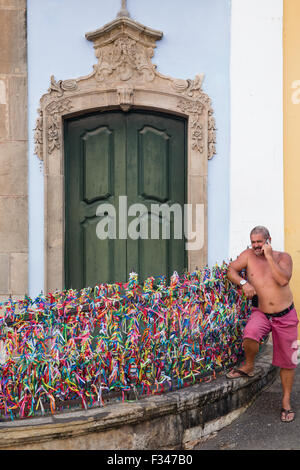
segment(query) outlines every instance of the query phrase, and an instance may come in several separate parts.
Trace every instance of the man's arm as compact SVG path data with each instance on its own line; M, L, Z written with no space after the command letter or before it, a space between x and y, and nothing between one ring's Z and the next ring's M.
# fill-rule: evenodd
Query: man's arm
M248 260L248 250L245 250L238 256L236 260L232 261L229 265L227 276L232 282L238 285L240 285L240 281L243 279L239 274L242 270L247 268Z
M264 245L264 250L265 256L269 264L274 280L282 287L286 286L289 282L291 278L293 265L291 256L289 254L285 253L282 254L279 261L277 263L273 256L273 251L271 245Z
M227 276L234 284L239 285L241 280L243 279L239 274L242 270L247 268L248 262L248 250L243 251L235 261L231 262L228 269ZM246 296L246 297L251 298L256 294L254 287L248 282L242 286L242 289Z

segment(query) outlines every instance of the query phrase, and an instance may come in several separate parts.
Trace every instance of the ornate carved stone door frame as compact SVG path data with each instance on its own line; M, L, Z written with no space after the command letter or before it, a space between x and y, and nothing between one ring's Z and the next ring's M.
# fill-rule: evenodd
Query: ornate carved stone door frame
M71 80L56 81L52 75L49 91L41 99L35 134L35 151L39 158L44 161L45 221L44 227L45 235L44 261L45 265L45 292L64 288L64 174L63 119L77 115L97 111L120 108L125 112L133 108L153 109L186 117L188 124L187 151L187 180L188 187L187 202L194 205L201 204L204 208L201 230L204 235L202 249L188 251L188 269L192 270L207 263L207 162L215 153L215 123L210 99L202 90L203 75L197 75L194 80L174 79L160 74L151 60L157 40L162 39L162 33L146 27L126 17L120 17L96 31L86 34L86 38L94 43L95 53L98 61L90 75Z

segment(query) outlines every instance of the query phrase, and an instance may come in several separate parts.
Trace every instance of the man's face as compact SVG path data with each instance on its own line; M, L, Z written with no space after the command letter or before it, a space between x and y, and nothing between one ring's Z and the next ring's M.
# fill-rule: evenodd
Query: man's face
M257 234L252 234L250 238L253 251L257 256L264 256L264 253L262 249L263 245L266 243L267 239L263 234L264 233L255 233Z

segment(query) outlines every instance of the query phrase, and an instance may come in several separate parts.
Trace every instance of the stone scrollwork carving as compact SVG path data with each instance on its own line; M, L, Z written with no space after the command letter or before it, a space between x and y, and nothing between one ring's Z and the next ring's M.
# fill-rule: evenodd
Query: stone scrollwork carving
M203 111L203 104L199 101L192 101L185 99L180 99L178 102L178 106L182 111L187 113L188 114L194 114L201 115Z
M190 115L190 126L192 133L192 148L202 153L204 152L203 133L203 125L200 117L206 109L207 117L207 133L208 135L207 140L208 144L207 153L207 158L210 159L216 154L215 142L216 144L216 133L215 120L213 116L213 112L210 98L203 92L202 87L204 76L203 74L196 76L194 80L173 80L171 86L186 97L183 99L179 100L178 105L179 108Z
M55 148L60 149L61 143L61 115L62 113L70 111L72 107L71 100L69 99L65 99L58 101L53 101L45 108L48 114L47 127L48 153L51 154Z
M65 99L57 101L51 101L46 107L46 112L51 115L58 114L62 114L69 111L72 107L72 103L71 99L65 98Z
M60 143L59 139L60 135L59 130L59 122L58 115L54 115L48 117L48 129L47 133L48 141L48 150L49 154L51 154L55 148L60 148Z
M50 86L48 90L49 93L54 92L58 93L58 97L64 96L63 95L65 91L69 91L76 90L77 88L77 84L76 80L63 80L65 81L60 80L56 83L54 76L52 75L50 79Z
M34 151L40 160L43 160L43 114L41 109L38 109L38 115L39 115L36 121L36 126L34 130L34 140L35 146Z
M178 79L174 79L171 81L171 85L177 92L182 93L189 97L194 97L198 95L205 95L202 91L202 85L204 78L204 74L197 74L194 80L187 79L187 80Z
M59 149L61 145L61 122L60 115L71 110L72 104L70 99L64 99L59 101L55 100L51 101L45 106L44 110L40 108L38 110L38 119L37 117L34 137L35 147L34 151L40 160L43 160L44 156L44 151L43 147L44 143L43 136L44 123L47 122L46 128L47 150L50 155L55 148ZM62 85L63 82L55 83L52 75L51 80L52 84L48 91L51 96L51 91L58 91L58 97L62 96L65 90L74 90L78 87L70 84ZM65 82L75 82L70 80Z
M184 99L179 100L178 105L179 108L190 115L190 126L192 133L192 149L203 153L204 149L203 136L203 125L200 117L206 109L207 117L207 140L208 144L207 153L207 158L210 159L216 154L215 142L216 144L216 133L215 120L213 116L213 112L210 98L203 92L202 87L204 76L204 74L198 74L194 80L180 80L178 79L172 80L171 85L176 91L184 96Z
M187 96L192 97L200 95L206 98L207 97L208 98L202 91L202 85L204 77L204 74L197 74L194 80L187 80L189 84L189 86L187 90Z
M203 145L203 126L201 122L200 118L203 112L204 107L200 101L192 101L185 99L181 99L178 103L178 107L184 112L188 113L190 116L190 127L192 131L192 146L193 150L196 150L202 153L204 148Z
M212 109L209 109L208 114L208 159L211 159L216 153L215 142L216 144L216 129L215 120L213 116L213 112Z

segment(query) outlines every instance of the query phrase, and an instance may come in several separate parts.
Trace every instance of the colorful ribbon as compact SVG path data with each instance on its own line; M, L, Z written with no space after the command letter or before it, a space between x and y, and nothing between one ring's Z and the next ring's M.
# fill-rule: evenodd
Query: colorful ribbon
M237 362L242 352L242 333L251 309L249 302L226 277L227 267L226 263L179 276L175 271L168 284L165 277L149 278L140 286L136 272L130 274L128 283L101 284L91 288L55 292L32 299L28 297L18 301L10 300L0 304L0 338L1 342L0 387L0 410L3 418L27 417L56 411L79 403L85 409L94 406L103 406L107 398L115 394L124 400L130 396L137 398L147 394L171 390L207 377L215 377L218 371L222 371Z

